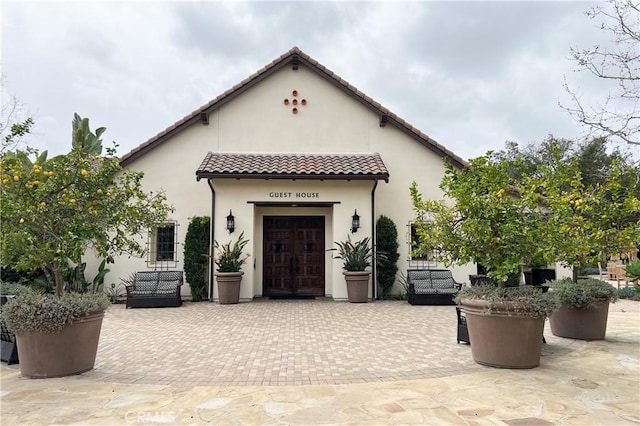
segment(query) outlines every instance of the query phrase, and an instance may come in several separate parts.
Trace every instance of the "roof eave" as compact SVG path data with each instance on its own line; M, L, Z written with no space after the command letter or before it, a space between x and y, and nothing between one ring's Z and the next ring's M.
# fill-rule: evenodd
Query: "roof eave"
M341 174L283 174L261 173L220 173L196 172L196 180L198 181L202 179L262 179L269 180L273 179L292 180L383 180L388 183L389 178L388 174L353 175Z

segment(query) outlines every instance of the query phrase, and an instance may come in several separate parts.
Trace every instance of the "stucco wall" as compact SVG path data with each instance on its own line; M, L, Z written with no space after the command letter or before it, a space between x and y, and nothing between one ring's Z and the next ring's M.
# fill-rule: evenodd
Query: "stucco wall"
M376 190L376 218L383 214L391 218L398 228L401 255L398 265L401 271L413 266L409 262L408 225L414 215L408 191L412 181L416 181L424 197L441 198L442 194L438 186L444 171L441 157L390 124L380 128L378 115L335 86L302 66L297 71L284 67L209 115L209 125L194 124L131 163L129 168L145 172L144 189L155 191L163 190L176 209L169 218L178 222L178 239L183 243L190 216L211 214L211 192L206 181L196 182L195 172L208 151L245 152L282 152L343 153L376 152L380 154L390 173L390 183L380 182ZM374 221L370 215L372 181L329 181L229 180L219 179L214 182L216 193L216 212L215 235L229 237L223 221L231 208L235 212L237 232L232 235L235 239L242 230L252 242L252 254L257 266L246 265L241 298L248 299L262 293L260 256L262 236L261 217L265 214L322 214L326 216L326 243L345 238L354 209L359 210L362 226L356 237L370 236ZM275 187L289 191L312 190L322 194L323 201L336 201L331 208L302 209L298 207L258 207L246 201L275 201L267 196ZM337 263L327 254L326 293L338 299L346 297L346 288ZM106 282L118 282L118 278L146 268L145 260L120 257L110 269ZM468 274L476 272L474 264L452 268L457 281L467 281ZM178 248L178 269L182 269L183 249L182 244ZM293 99L298 99L298 114L292 114ZM98 263L95 259L88 264L88 276ZM189 295L189 288L185 285L183 295ZM295 90L299 93L295 98L291 93Z

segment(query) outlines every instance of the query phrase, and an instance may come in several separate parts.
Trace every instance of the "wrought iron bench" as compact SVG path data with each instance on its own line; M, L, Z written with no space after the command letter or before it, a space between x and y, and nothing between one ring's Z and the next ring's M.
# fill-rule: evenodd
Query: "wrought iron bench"
M136 272L132 283L126 286L127 296L126 308L147 307L177 307L182 305L182 300L180 295L181 287L183 283L183 271L144 271L140 272Z
M407 271L407 280L409 287L408 302L413 305L450 305L455 304L454 298L461 288L462 284L455 281L450 270L441 269L419 270L411 269Z

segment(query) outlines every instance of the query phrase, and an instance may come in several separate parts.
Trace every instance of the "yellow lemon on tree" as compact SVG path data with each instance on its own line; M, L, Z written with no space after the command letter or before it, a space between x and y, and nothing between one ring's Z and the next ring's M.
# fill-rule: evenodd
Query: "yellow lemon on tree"
M84 176L86 176L88 173L86 169L82 169L81 171L81 175Z
M25 223L24 222L24 220L22 217L19 222L21 224Z

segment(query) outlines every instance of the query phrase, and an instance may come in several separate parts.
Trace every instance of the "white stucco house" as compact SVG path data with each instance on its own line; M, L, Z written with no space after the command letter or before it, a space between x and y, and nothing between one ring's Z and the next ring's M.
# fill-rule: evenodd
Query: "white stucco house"
M334 241L374 237L376 220L381 214L390 217L398 228L400 247L399 270L427 266L426 260L410 259L411 224L413 211L408 189L414 180L425 197L441 199L442 193L438 186L444 174L443 158L448 157L455 166L465 167L465 161L341 78L295 46L252 75L123 156L122 166L144 172L143 187L149 191L164 191L175 210L164 228L149 231L149 253L145 259L120 257L111 265L105 283L116 282L136 271L160 269L183 269L183 244L190 216L208 216L212 218L212 239L222 242L235 241L241 232L250 240L247 250L251 256L245 265L240 297L244 301L263 296L302 294L347 299L341 261L333 258ZM454 278L462 283L477 267L471 264L453 268ZM209 287L209 298L217 300L217 289L212 275ZM359 216L359 228L352 230L354 215ZM369 296L375 298L374 271ZM228 216L233 216L233 233L227 226ZM182 295L189 296L189 287L184 285ZM89 270L96 267L95 262L89 262ZM432 261L428 266L441 266Z

